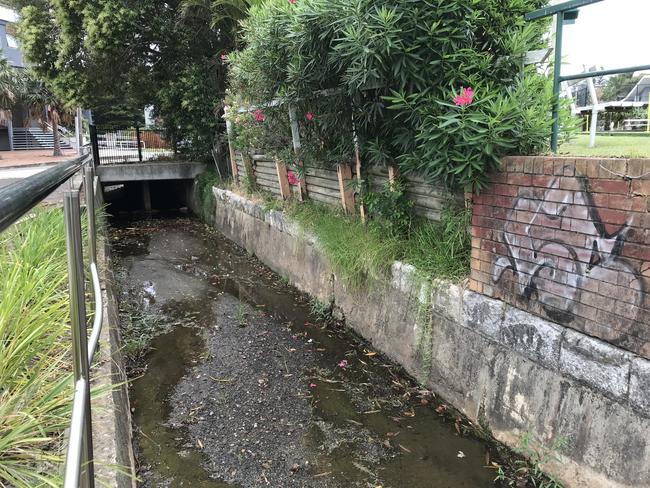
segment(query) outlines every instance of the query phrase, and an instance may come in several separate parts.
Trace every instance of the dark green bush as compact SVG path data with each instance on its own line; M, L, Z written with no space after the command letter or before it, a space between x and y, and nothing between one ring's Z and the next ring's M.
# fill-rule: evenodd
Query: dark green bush
M546 22L524 23L523 14L547 3L543 0L395 0L300 0L293 5L285 0L270 0L253 9L243 27L244 49L230 56L230 104L247 107L262 106L274 98L285 112L289 104L294 104L303 142L303 160L330 166L353 159L353 127L361 146L363 161L375 164L399 164L404 172L415 172L450 185L479 188L484 184L486 172L494 167L502 155L517 153L528 154L545 150L550 129L550 100L546 76L522 65L525 51L542 47ZM474 88L474 102L460 108L451 102L463 86ZM286 138L287 127L275 128L270 119L262 125L268 140Z

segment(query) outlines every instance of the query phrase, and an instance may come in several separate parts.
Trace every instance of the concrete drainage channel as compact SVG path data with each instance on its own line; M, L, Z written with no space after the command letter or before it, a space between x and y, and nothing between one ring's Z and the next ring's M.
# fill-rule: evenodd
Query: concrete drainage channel
M325 312L255 259L192 217L113 221L112 239L124 321L137 315L160 333L152 339L151 348L132 368L131 400L142 486L243 487L274 486L345 487L349 486L428 487L436 480L437 486L468 487L492 486L496 471L485 467L486 459L499 459L492 447L473 438L463 420L447 420L446 411L430 393L421 389L397 366L344 329L326 321Z
M641 437L650 430L648 404L642 385L650 383L641 359L627 353L616 369L611 366L615 348L448 283L420 284L412 267L395 262L390 279L363 290L348 290L335 276L313 240L280 214L226 191L214 189L218 201L213 225L231 241L187 215L161 219L114 219L111 235L123 312L121 316L138 316L138 327L153 327L157 332L146 355L133 363L131 396L141 486L251 487L256 486L410 486L491 487L496 474L493 462L501 463L493 444L477 441L471 431L486 423L498 440L516 448L521 433L531 432L548 444L560 434L571 442L563 461L545 466L569 487L644 487L650 477L650 456ZM424 303L431 307L430 362L424 362L418 353L417 313ZM325 304L334 303L333 312L370 343L360 341L347 329L324 322ZM411 374L469 416L449 419L450 407L408 378ZM603 451L601 447L616 438L626 439L626 445ZM281 278L248 254L253 254L285 278ZM318 299L312 304L298 289ZM230 241L246 247L248 255Z

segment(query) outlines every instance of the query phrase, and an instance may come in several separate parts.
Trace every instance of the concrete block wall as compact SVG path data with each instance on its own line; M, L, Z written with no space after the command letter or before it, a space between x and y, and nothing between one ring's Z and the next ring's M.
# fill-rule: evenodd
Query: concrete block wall
M415 377L474 421L486 422L497 439L513 447L517 447L521 433L531 432L548 446L560 436L569 442L562 463L546 466L570 488L650 488L650 361L634 353L506 303L443 280L423 280L412 265L394 262L389 276L375 280L364 289L350 289L337 276L320 249L316 239L300 229L280 212L264 210L262 205L228 191L215 188L216 206L214 225L229 238L245 248L300 289L323 301L332 303L348 325ZM419 323L418 316L431 316L430 324ZM424 306L429 313L421 314Z
M488 188L473 197L471 290L498 299L548 320L600 339L650 359L650 302L648 298L650 277L650 159L603 159L547 157L510 157L504 159L501 171L492 175Z

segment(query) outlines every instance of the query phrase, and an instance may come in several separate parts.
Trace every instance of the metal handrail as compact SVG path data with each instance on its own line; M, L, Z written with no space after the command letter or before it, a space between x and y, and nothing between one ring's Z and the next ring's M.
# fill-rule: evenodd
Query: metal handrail
M2 232L49 195L78 171L90 160L90 155L84 155L72 160L62 162L51 168L6 186L0 189L0 232Z
M102 327L103 317L103 307L102 292L96 263L92 262L90 266L93 285L93 292L95 297L95 309L93 326L88 345L88 357L89 367L92 363L92 360L96 351Z
M80 469L82 457L82 443L84 426L86 415L86 407L87 403L85 400L88 393L88 384L85 379L81 378L76 382L74 395L70 429L70 441L66 457L66 462L64 476L66 488L70 487L77 488L80 484ZM79 442L73 442L72 439L79 439Z
M85 297L85 282L82 243L80 201L78 188L64 191L64 215L67 253L75 387L64 473L64 488L94 488L94 473L89 370L98 345L103 323L103 302L101 285L96 260L96 237L95 202L100 186L94 172L94 164L97 158L90 155L84 155L73 160L62 162L51 168L0 189L0 233L16 222L31 209L81 170L83 170L83 186L85 191L89 241L89 262L95 309L92 329L89 339Z

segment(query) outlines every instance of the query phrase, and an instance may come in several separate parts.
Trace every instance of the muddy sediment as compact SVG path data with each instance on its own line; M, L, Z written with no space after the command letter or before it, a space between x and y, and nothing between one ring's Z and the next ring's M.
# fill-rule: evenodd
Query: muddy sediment
M135 307L149 314L163 332L154 338L130 390L139 453L141 486L154 487L355 487L491 487L495 472L485 467L489 447L464 435L457 425L444 420L439 403L429 392L419 390L398 368L352 334L312 313L312 308L321 313L323 306L312 307L306 297L284 283L282 279L216 232L188 216L165 219L114 221L112 237L123 295L125 327Z

